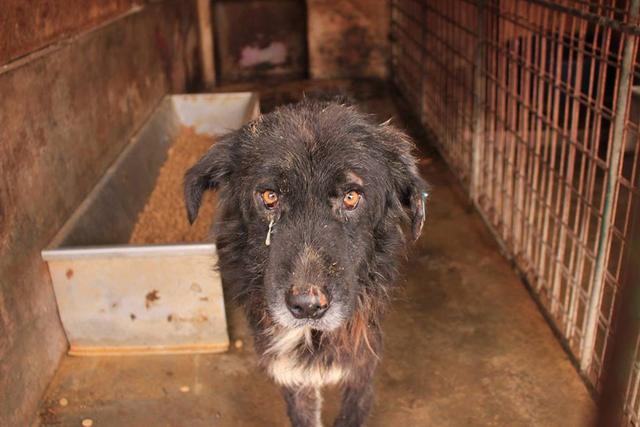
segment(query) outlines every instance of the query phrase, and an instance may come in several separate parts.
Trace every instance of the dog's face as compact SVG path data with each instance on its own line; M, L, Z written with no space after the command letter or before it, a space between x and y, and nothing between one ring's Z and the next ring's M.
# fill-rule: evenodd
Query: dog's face
M217 235L221 263L225 262L221 245L234 245L236 261L252 274L244 278L259 289L269 313L275 322L286 327L308 326L320 330L332 330L340 326L353 315L377 272L372 267L377 253L399 243L392 236L401 237L400 224L409 214L414 239L420 234L424 217L424 185L416 171L411 145L405 136L387 125L373 124L368 117L351 108L339 104L305 101L300 104L279 109L220 139L202 159L187 172L185 179L185 194L190 222L196 218L203 190L214 188L222 189Z

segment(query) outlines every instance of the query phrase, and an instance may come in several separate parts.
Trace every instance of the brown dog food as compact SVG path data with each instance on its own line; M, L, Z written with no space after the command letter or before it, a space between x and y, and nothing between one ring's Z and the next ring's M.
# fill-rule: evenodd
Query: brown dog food
M143 210L139 215L129 242L133 244L178 243L190 243L207 241L213 217L215 202L214 197L206 197L203 201L200 214L194 224L190 225L187 219L183 195L183 177L186 170L198 160L211 146L214 142L214 137L207 135L198 134L191 128L184 128L169 150L166 161L161 168L154 188Z

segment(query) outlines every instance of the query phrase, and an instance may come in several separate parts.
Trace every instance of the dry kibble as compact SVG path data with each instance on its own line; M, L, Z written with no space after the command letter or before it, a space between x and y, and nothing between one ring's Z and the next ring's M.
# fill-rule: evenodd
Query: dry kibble
M207 135L198 134L191 128L184 128L173 143L167 154L167 159L160 169L155 186L144 208L139 214L128 243L137 244L180 243L189 243L206 241L212 221L215 204L215 196L211 191L204 194L197 220L191 226L187 219L184 203L183 188L183 180L185 172L205 154L214 142L214 137Z
M69 402L68 401L66 398L61 398L59 401L60 406L67 406Z
M89 427L93 426L93 420L89 418L87 418L82 420L82 426L85 427Z
M236 349L242 349L243 347L243 341L241 339L237 339L236 341L235 339L234 345Z
M181 392L186 393L190 391L190 387L188 386L181 386L180 389Z

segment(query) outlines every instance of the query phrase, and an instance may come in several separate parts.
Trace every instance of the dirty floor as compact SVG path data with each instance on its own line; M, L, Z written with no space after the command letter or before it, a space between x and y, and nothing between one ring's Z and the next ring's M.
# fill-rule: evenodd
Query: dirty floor
M595 407L584 385L521 282L503 257L478 215L469 208L454 178L437 155L422 141L421 172L433 186L425 232L413 250L404 269L403 290L399 292L385 323L385 354L376 378L377 399L368 426L586 426ZM285 407L278 390L257 368L249 334L242 316L237 310L230 313L231 339L243 341L243 346L218 355L65 358L44 397L36 425L81 426L84 419L91 419L94 426L226 426L286 426ZM397 113L388 95L369 94L364 101L364 106L384 120ZM338 403L335 389L325 391L324 423L330 425ZM267 92L265 102L275 102Z

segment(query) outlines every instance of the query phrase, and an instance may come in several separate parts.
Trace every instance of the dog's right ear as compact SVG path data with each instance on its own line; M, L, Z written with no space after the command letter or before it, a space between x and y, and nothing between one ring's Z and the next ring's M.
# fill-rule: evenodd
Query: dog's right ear
M392 180L398 200L409 216L411 223L411 234L414 241L420 237L424 224L426 212L426 204L428 192L428 185L421 177L417 168L416 159L413 155L414 144L407 135L391 126L386 122L379 127L380 139L384 141L391 153L389 160Z
M197 217L203 193L210 189L216 189L225 182L227 181L232 171L232 148L238 143L238 131L226 135L217 140L202 158L186 172L184 179L184 194L188 219L190 223L193 223Z

